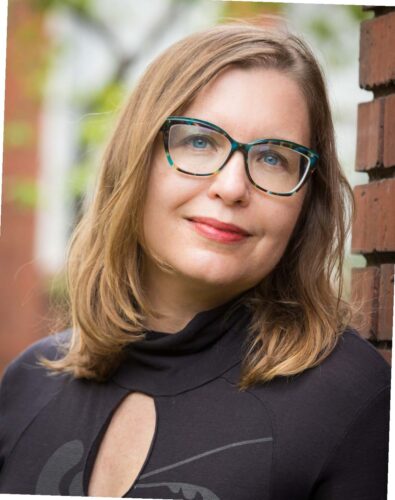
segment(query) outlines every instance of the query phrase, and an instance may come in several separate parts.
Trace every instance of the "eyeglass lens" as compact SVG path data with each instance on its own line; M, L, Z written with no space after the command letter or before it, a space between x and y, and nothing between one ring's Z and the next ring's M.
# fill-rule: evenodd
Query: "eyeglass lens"
M209 175L218 170L224 163L230 154L232 146L228 138L221 133L201 125L179 124L172 124L169 131L168 147L170 156L176 167L187 173L198 175ZM309 164L309 158L300 152L286 146L269 142L253 145L248 152L248 167L251 178L255 184L269 191L284 193L291 191L298 185Z

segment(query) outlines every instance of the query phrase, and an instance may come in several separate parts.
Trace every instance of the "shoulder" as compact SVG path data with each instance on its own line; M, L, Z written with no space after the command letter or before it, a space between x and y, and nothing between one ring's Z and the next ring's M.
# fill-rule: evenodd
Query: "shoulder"
M391 380L391 368L374 346L360 335L357 331L348 327L340 336L334 350L318 365L292 377L292 382L298 385L310 384L329 391L333 390L338 395L344 394L356 398L368 398L389 385Z
M356 409L368 403L386 388L390 387L391 377L391 368L374 346L360 335L357 331L348 327L339 338L336 346L332 352L325 358L321 364L307 371L295 379L305 379L311 384L313 388L321 391L321 398L337 402Z
M338 491L348 498L362 497L366 494L369 498L385 496L388 456L388 444L390 401L391 367L372 344L359 335L355 330L347 329L340 338L336 349L316 370L317 386L322 388L322 396L317 399L323 408L318 410L320 419L327 417L330 430L327 451L316 481L321 493L325 496L331 491Z
M290 377L278 377L267 383L255 385L252 389L256 395L270 401L280 413L288 408L293 407L295 411L303 413L308 408L314 408L315 413L326 419L331 415L335 421L346 421L342 416L346 415L350 418L371 401L384 391L388 394L391 381L391 368L378 351L354 329L348 327L340 336L334 349L320 364Z
M51 375L47 369L38 363L41 357L52 360L57 359L61 354L61 346L67 344L71 336L71 330L67 330L40 340L29 347L10 363L6 369L2 378L0 388L0 457L5 454L36 415L52 398L62 387L66 378L66 375Z
M295 477L295 481L300 479L301 475L307 474L309 481L318 477L325 480L325 474L332 474L334 479L339 477L339 470L335 467L341 463L341 469L347 470L343 484L359 475L359 479L369 476L368 466L361 468L360 456L370 466L374 463L382 464L388 441L388 429L390 394L391 369L379 352L353 329L347 328L340 336L334 349L320 364L305 370L299 374L287 377L277 377L269 382L253 386L249 391L260 400L271 418L274 438L277 469L279 474L284 477ZM304 464L301 469L296 464L300 464L300 456L304 456ZM343 495L339 489L340 498L356 498L347 494ZM336 488L331 483L328 488Z
M389 395L389 389L391 382L391 368L374 346L360 335L357 331L351 328L347 328L340 337L334 350L320 365L312 369L310 376L315 387L319 387L322 391L322 398L328 401L336 401L339 407L347 408L351 415L367 405L385 391Z
M50 360L54 360L61 356L62 349L69 341L71 337L71 330L64 331L41 339L30 346L9 364L4 373L2 381L2 387L12 384L14 390L19 390L24 388L20 385L28 382L33 383L47 373L47 370L38 363L41 358L45 358Z
M68 329L63 331L44 337L29 346L20 354L14 359L10 365L17 364L20 362L29 362L34 361L37 355L43 355L49 359L55 359L59 354L59 349L70 342L72 333L72 329Z
M320 375L328 378L340 383L346 388L350 388L360 384L364 386L366 393L374 392L390 385L391 377L391 368L374 346L360 335L357 331L351 328L347 328L339 338L338 343L333 351L322 363L318 371Z

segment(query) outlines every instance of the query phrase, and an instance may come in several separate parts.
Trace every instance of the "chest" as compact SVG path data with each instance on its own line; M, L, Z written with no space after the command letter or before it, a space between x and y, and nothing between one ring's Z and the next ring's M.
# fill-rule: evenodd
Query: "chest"
M270 419L261 403L250 395L239 392L223 380L219 380L183 394L172 396L151 397L145 394L115 389L99 394L90 395L89 391L62 393L41 411L18 442L10 456L0 480L0 491L23 494L121 496L136 498L220 499L249 500L253 498L269 499L272 462L273 436ZM21 479L20 470L27 471Z
M155 403L153 398L143 393L135 392L128 395L116 409L105 432L100 444L89 481L88 494L92 496L122 497L130 488L135 481L142 467L147 456L153 439L156 423Z

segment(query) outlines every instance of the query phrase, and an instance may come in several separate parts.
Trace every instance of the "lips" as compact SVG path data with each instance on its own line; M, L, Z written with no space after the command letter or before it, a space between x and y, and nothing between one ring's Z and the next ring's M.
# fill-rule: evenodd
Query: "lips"
M200 224L204 224L212 227L218 230L243 236L250 236L250 233L240 227L233 224L225 223L212 218L204 217L194 217L187 219Z

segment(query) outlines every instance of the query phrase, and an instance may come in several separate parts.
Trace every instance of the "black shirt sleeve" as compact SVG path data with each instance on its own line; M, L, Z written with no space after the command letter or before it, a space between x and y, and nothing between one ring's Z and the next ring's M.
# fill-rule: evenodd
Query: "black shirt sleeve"
M315 487L310 500L387 500L389 423L390 401L390 387L386 387L373 397L358 413L347 429L340 442L334 445L334 448L317 479Z

